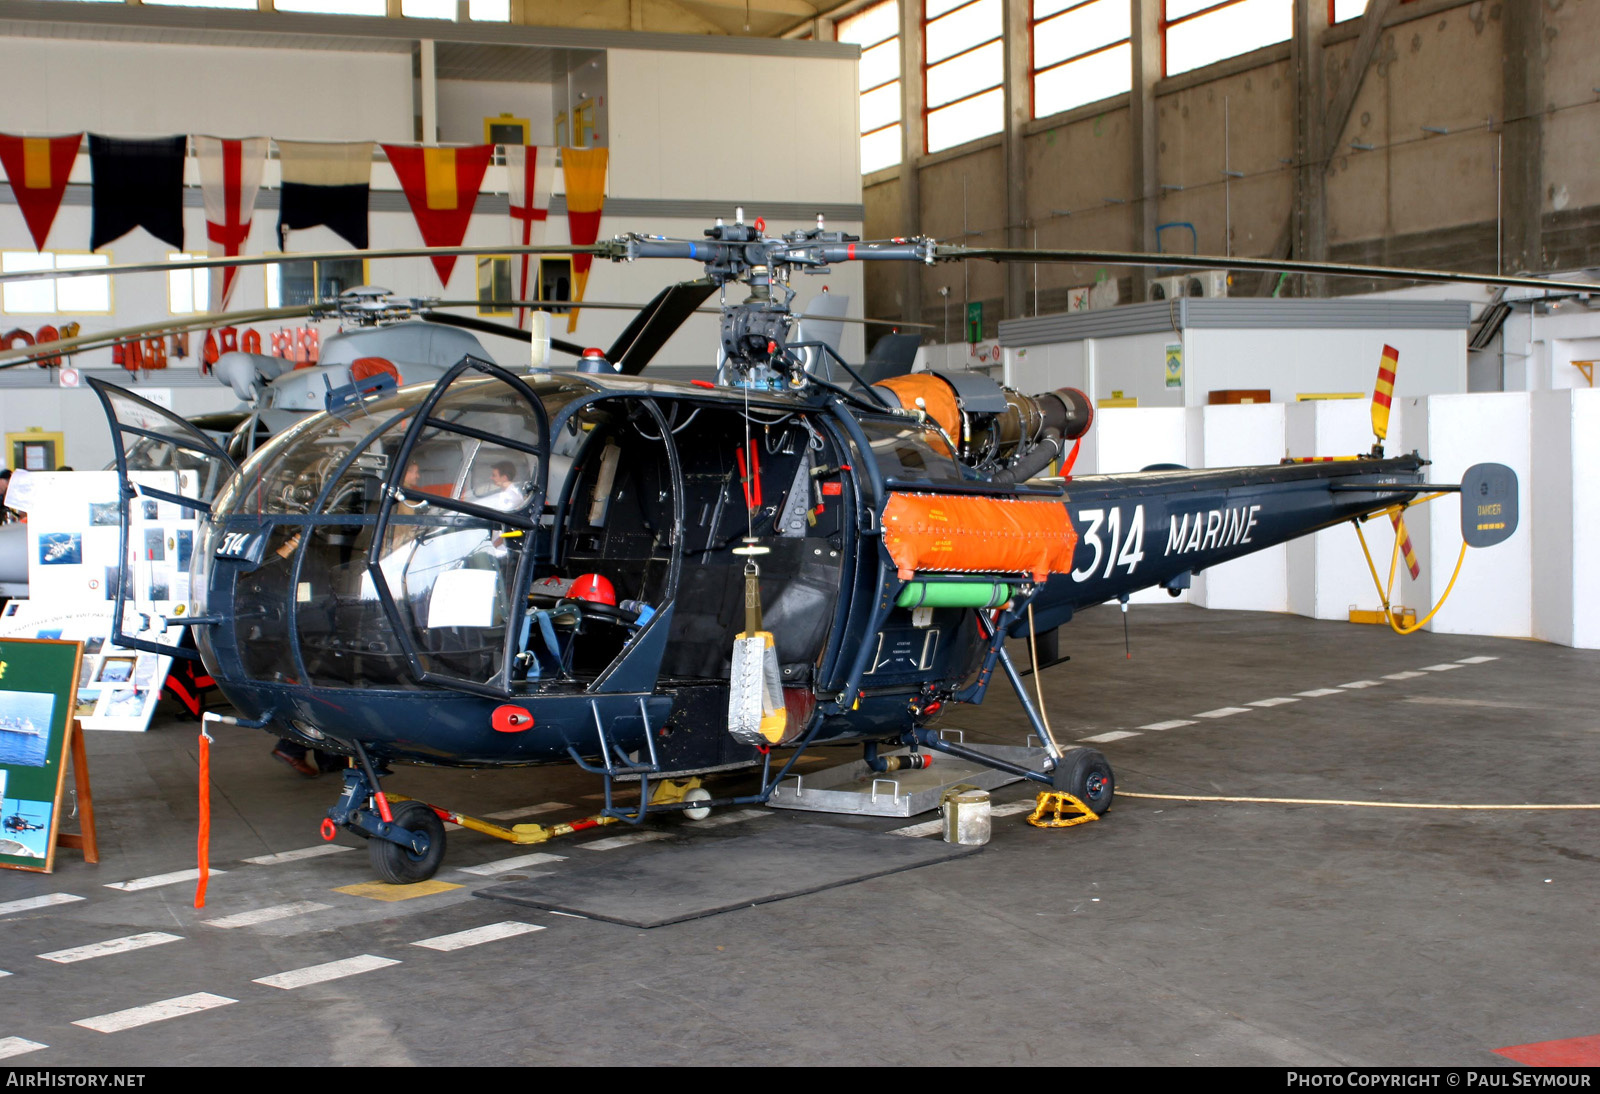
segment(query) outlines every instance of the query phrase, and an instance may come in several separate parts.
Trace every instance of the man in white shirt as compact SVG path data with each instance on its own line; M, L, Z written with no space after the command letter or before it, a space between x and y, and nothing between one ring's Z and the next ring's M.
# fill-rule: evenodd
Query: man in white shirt
M494 492L478 500L486 507L506 512L510 512L521 508L526 500L524 493L513 480L517 469L509 459L496 462L491 468L490 477Z

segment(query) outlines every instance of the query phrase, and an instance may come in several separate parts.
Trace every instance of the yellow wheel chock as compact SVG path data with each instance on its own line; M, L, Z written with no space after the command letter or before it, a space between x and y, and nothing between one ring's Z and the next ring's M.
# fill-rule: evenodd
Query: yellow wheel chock
M1100 820L1099 816L1082 801L1070 793L1058 791L1046 791L1038 793L1036 808L1027 818L1027 824L1042 828L1065 828Z

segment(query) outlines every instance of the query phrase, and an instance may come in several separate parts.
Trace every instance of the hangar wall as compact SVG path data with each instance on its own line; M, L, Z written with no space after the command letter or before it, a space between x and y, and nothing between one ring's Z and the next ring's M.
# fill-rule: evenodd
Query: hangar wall
M1292 256L1478 271L1571 269L1600 264L1600 101L1594 93L1592 46L1600 37L1600 4L1582 3L1409 0L1391 5L1369 68L1349 72L1362 19L1319 28L1314 37L1326 78L1313 89L1325 105L1353 78L1361 81L1345 128L1327 138L1337 149L1320 170L1324 198L1314 210L1325 226L1320 244ZM1148 181L1138 177L1132 106L1138 91L1015 125L1014 129L867 176L864 196L869 236L921 233L978 246L1069 247L1254 256L1289 253L1289 219L1297 207L1296 51L1313 43L1286 42L1153 83L1155 167ZM980 300L989 337L1001 318L1065 311L1067 289L1120 278L1123 302L1141 299L1126 268L1060 265L1029 269L1009 294L1000 267L975 262L922 270L910 281L889 270L869 272L869 304L877 313L937 322L946 288L956 308ZM1331 278L1321 288L1337 295L1378 287L1358 279ZM1006 140L1020 141L1022 174L1005 170ZM1240 274L1230 292L1255 296L1264 279ZM1281 291L1300 292L1292 279ZM907 22L903 35L921 34Z

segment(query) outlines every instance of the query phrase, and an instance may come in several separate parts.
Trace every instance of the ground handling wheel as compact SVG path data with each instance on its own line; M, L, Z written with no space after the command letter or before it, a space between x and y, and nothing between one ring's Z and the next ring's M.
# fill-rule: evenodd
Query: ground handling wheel
M442 822L431 808L418 801L404 801L393 810L394 824L426 836L426 848L420 855L409 848L374 836L368 842L370 859L374 870L382 880L392 884L410 884L426 880L434 875L443 861L445 849L445 830Z
M1052 775L1052 784L1055 790L1070 794L1092 810L1097 816L1103 814L1112 802L1115 790L1114 774L1106 758L1097 749L1075 748L1065 752L1057 764Z

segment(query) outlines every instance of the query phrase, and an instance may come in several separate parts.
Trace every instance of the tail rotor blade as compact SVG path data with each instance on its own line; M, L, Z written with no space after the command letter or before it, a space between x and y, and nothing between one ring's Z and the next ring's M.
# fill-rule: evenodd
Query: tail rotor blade
M1400 549L1405 559L1408 569L1413 580L1418 580L1420 576L1420 567L1411 538L1402 517L1399 513L1393 513L1390 518L1397 537L1400 541Z
M1380 449L1387 436L1390 412L1398 361L1398 350L1385 344L1379 367L1371 408L1373 430Z

